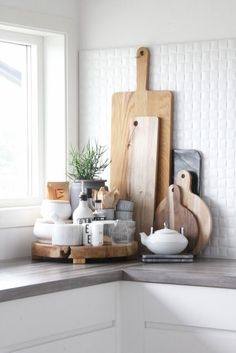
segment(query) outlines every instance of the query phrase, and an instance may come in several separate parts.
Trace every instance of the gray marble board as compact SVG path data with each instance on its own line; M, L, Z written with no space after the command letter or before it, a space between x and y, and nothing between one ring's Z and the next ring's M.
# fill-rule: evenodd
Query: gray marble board
M201 155L199 151L192 149L173 149L172 152L172 159L173 163L172 168L172 183L175 183L175 181L177 174L180 170L186 170L190 172L192 176L192 192L200 196L201 188Z

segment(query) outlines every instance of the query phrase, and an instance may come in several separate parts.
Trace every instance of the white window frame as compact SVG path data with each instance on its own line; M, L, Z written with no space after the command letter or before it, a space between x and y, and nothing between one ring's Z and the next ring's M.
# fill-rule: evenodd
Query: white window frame
M78 136L76 128L78 123L77 110L74 108L77 106L76 93L78 88L76 84L76 58L75 54L76 46L72 47L75 43L74 37L69 39L68 33L73 33L72 29L69 23L64 19L60 22L62 30L55 30L50 27L56 27L54 21L53 16L47 30L42 30L39 26L36 30L32 25L29 27L5 24L0 22L0 29L5 29L10 37L12 32L19 33L19 38L24 38L20 35L26 35L27 39L32 38L38 37L42 44L42 65L38 75L43 78L43 82L39 88L41 103L39 106L39 113L42 117L41 133L40 140L43 141L41 165L40 168L44 175L42 179L42 197L38 199L24 200L12 200L9 202L0 203L0 233L6 229L12 228L11 236L18 229L20 233L20 228L25 229L34 225L35 219L41 217L40 211L40 207L42 200L45 195L46 181L49 180L62 181L66 177L67 153L69 144L76 144ZM55 119L61 130L60 139L57 139L57 143L50 143L52 126L55 121ZM53 168L49 168L52 158L56 153L61 162L60 168ZM60 78L60 87L58 92L58 84L56 87L57 93L55 98L55 76L58 80L58 69ZM58 59L58 53L60 56L60 62L59 67L54 65L55 55ZM70 82L70 89L71 95L68 97L68 79ZM73 64L70 68L68 65L68 60ZM71 83L73 83L74 91L71 90ZM68 119L69 113L71 115L70 124ZM18 19L18 12L15 14ZM51 77L47 77L49 72Z
M39 189L39 193L38 197L29 197L22 199L0 199L0 208L26 206L39 205L43 195L43 186L45 182L44 157L44 130L43 107L43 38L42 36L16 32L12 30L5 30L0 28L0 41L27 45L31 45L31 52L33 59L31 63L32 67L32 74L30 83L32 92L31 101L27 108L28 110L28 115L33 117L30 121L31 124L30 129L31 145L29 150L30 154L36 156L37 165L31 165L30 169L31 175L29 175L29 182L34 185L30 185L31 189L36 187L35 184L38 184ZM30 155L29 162L34 160Z

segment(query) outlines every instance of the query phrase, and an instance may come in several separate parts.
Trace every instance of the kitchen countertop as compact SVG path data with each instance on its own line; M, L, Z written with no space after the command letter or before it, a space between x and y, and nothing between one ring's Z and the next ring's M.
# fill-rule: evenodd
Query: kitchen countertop
M151 264L147 264L137 261L109 262L84 264L82 265L67 263L43 262L33 261L30 259L21 259L13 261L6 261L0 262L0 302L70 289L85 287L93 285L123 280L141 282L161 283L182 285L203 286L236 289L236 260L214 259L198 258L193 263Z

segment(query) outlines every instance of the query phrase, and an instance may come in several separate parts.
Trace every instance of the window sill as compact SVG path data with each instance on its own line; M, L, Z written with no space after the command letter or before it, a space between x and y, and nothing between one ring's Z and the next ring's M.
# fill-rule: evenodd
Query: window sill
M40 206L26 206L22 207L14 207L0 208L0 230L10 228L31 227L34 225L36 219L40 217Z

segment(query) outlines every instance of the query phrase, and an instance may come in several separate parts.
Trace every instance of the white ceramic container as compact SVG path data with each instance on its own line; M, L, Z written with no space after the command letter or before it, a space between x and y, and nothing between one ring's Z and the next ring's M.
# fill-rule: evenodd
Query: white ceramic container
M82 245L82 225L78 224L54 224L52 235L52 244L55 245Z
M50 219L48 219L40 218L36 220L33 230L33 234L35 235L37 241L38 241L42 243L51 243L52 239L52 234L54 226L54 222Z
M69 201L59 200L52 200L44 199L41 205L40 211L43 218L50 218L52 214L53 215L57 216L58 218L62 220L66 220L70 217L72 212L70 203Z
M161 254L165 255L178 254L182 252L187 246L188 245L188 241L186 237L182 234L177 232L177 231L166 228L159 230L152 233L148 236L144 233L140 233L141 239L142 244L146 246L149 250L155 254Z

